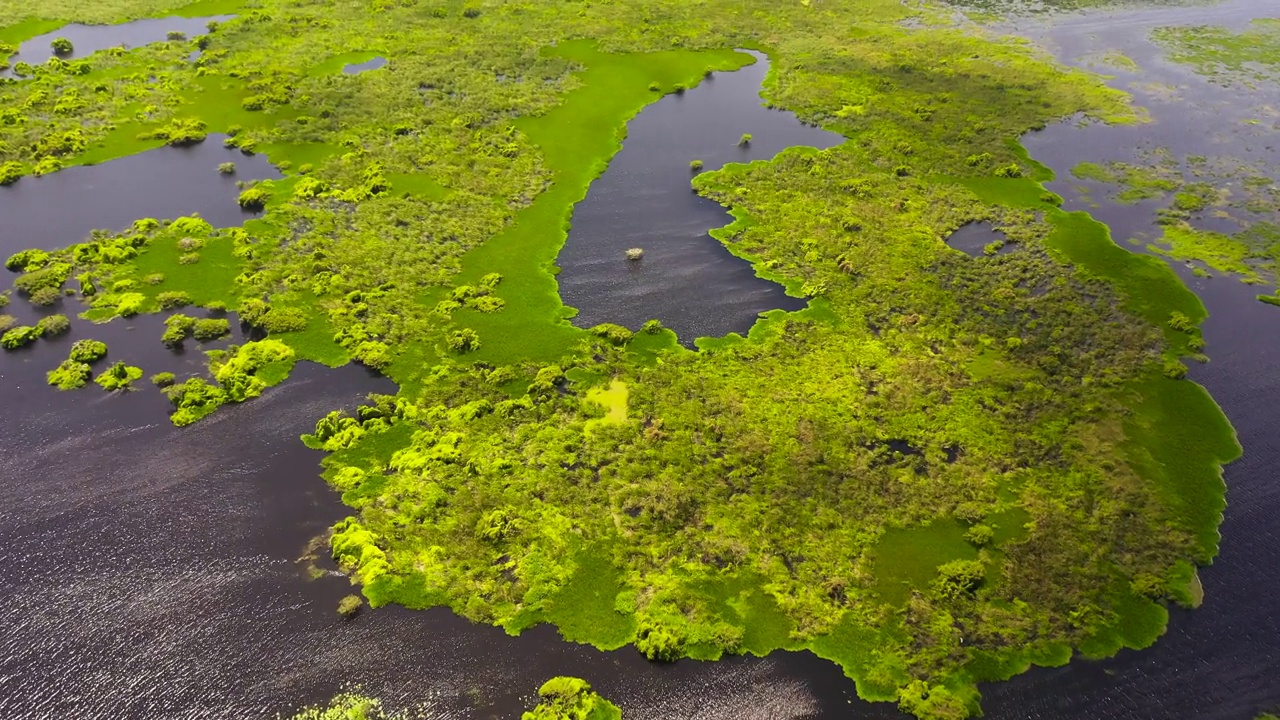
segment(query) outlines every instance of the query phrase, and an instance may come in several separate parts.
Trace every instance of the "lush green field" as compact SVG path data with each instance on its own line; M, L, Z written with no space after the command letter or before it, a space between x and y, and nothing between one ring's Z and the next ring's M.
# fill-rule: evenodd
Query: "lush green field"
M267 210L243 228L215 229L195 218L145 222L54 253L18 256L15 303L74 293L92 319L186 307L198 317L170 321L171 341L207 330L228 310L267 337L211 357L211 375L173 384L174 422L184 424L283 380L295 361L362 362L398 382L398 396L372 398L355 418L332 413L304 441L329 453L325 475L353 512L333 528L332 553L373 605L441 606L512 632L552 622L567 639L609 649L630 644L655 661L806 648L841 665L865 698L890 701L923 718L961 718L978 712L977 683L1068 661L1074 649L1094 658L1151 644L1164 629L1167 603L1194 604L1194 566L1213 559L1224 493L1219 467L1239 454L1232 430L1205 391L1185 380L1181 357L1199 352L1203 306L1159 259L1126 252L1087 214L1063 212L1041 183L1052 177L1015 143L1023 132L1081 112L1106 122L1137 122L1126 98L1091 76L1052 65L1034 49L890 0L837 3L731 0L577 4L392 0L256 0L207 36L46 65L0 91L0 175L28 184L32 174L226 132L244 152L264 152L287 176L246 189L241 201ZM750 61L733 47L761 48L773 59L764 99L849 138L841 146L698 174L694 189L732 209L737 222L715 234L746 262L812 300L802 313L772 312L744 338L700 339L698 353L680 348L662 327L575 329L556 291L554 263L573 207L619 146L627 120L659 97ZM6 42L48 30L46 19L110 21L173 10L168 4L116 2L85 11L45 4L6 5ZM945 237L968 222L989 222L1008 236L1014 252L971 258L946 246ZM347 77L341 65L380 55L387 67ZM197 41L204 54L193 66L184 60Z

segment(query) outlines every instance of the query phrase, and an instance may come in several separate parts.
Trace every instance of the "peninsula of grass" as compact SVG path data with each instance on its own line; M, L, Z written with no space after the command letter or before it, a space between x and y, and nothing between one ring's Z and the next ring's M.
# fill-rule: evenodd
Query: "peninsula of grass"
M961 718L979 713L979 683L1156 641L1172 604L1195 605L1195 567L1213 559L1224 494L1220 466L1240 453L1230 426L1204 390L1183 378L1182 357L1201 352L1204 308L1159 258L1128 253L1088 214L1064 212L1042 183L1052 177L1014 141L1028 130L1080 113L1111 122L1136 122L1125 97L1084 72L1056 67L1022 44L949 29L930 10L886 0L850 3L504 4L324 3L324 14L281 0L263 0L201 39L202 57L192 65L180 40L43 68L1 88L0 140L5 180L137 151L198 132L224 132L241 152L265 152L287 176L251 188L246 201L264 213L238 228L214 228L199 218L143 219L121 232L100 232L58 251L20 253L7 261L19 298L56 293L90 320L168 312L163 343L222 340L239 323L251 340L211 352L205 375L156 378L184 426L283 381L298 359L360 363L398 382L398 394L373 396L353 414L328 413L303 442L327 453L324 475L353 513L335 525L330 548L371 606L441 607L514 633L549 622L569 641L635 649L655 662L807 649L840 665L864 698L889 701L922 718ZM803 312L770 312L744 336L702 340L689 352L663 326L574 328L556 290L555 265L574 207L620 147L627 121L659 98L751 61L732 47L760 48L773 60L762 100L849 139L830 150L791 149L770 160L687 174L695 191L730 209L736 221L712 234L736 256L810 301ZM973 258L949 249L944 238L975 221L1005 233L1013 252ZM604 710L584 684L564 681L543 697L554 713ZM86 346L48 379L58 386L79 384L99 348ZM392 61L380 72L345 76L334 67L373 48ZM1155 180L1148 191L1190 195L1171 201L1193 214L1207 196ZM142 371L119 362L98 372L105 383L130 384ZM33 342L40 329L11 328L7 345ZM1081 168L1082 175L1109 180L1116 168ZM378 709L354 696L343 707Z

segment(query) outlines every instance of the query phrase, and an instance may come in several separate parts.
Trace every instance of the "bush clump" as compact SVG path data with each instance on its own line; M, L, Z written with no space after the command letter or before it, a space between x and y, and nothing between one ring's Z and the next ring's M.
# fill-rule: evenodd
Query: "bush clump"
M224 318L209 318L195 321L192 328L192 335L197 341L204 342L218 339L226 335L230 334L230 324L228 320Z
M307 322L305 314L300 310L293 308L271 308L253 324L271 334L295 332L305 329Z
M591 328L590 332L606 340L612 344L620 346L624 345L632 339L633 333L627 328L623 326L611 323L603 323Z
M57 37L51 41L50 46L56 56L65 56L71 54L74 50L73 43L68 39L64 37Z
M671 628L653 625L647 625L640 628L636 636L635 646L639 652L651 661L673 662L683 656L684 639Z
M941 597L954 599L974 591L981 583L984 577L985 571L982 563L976 560L956 560L944 564L938 567L939 577L934 581L933 588Z
M1185 378L1187 374L1187 367L1181 362L1177 360L1169 360L1164 363L1163 369L1163 373L1167 378L1178 380Z
M236 170L236 164L233 162L225 162L218 165L218 172L221 174L234 174Z
M164 388L171 386L176 380L176 375L171 372L162 372L151 375L150 382L157 387Z
M175 314L165 320L166 329L161 338L163 344L171 348L181 345L194 329L196 318L181 314Z
M6 350L15 350L26 346L34 342L41 336L42 332L38 327L28 326L19 326L8 330L0 337L0 347Z
M69 359L63 361L57 368L47 373L48 384L62 390L72 390L80 388L86 385L92 377L92 368L86 363Z
M243 191L238 198L238 203L242 209L255 211L263 209L270 198L271 194L269 189L261 186L254 186Z
M96 340L87 339L77 341L72 345L69 356L70 360L85 363L93 363L105 357L109 351L106 343Z
M43 336L55 336L63 334L69 330L71 326L70 320L65 315L59 314L43 317L37 324L37 328Z
M349 594L341 599L338 604L338 611L341 616L348 619L352 618L358 614L364 605L363 600L360 596L353 594Z
M142 377L144 371L135 366L130 366L122 361L119 361L109 367L96 378L95 382L101 386L104 390L109 391L128 389L134 381Z
M615 705L593 691L589 683L579 678L561 676L553 678L542 685L538 692L540 700L539 704L531 711L522 714L521 720L620 720L622 716L621 710Z
M469 328L465 328L451 332L446 341L450 350L461 353L471 352L479 349L481 343L478 334L473 330Z
M191 304L191 299L188 293L181 291L170 291L158 294L156 298L161 310L170 310L186 306Z

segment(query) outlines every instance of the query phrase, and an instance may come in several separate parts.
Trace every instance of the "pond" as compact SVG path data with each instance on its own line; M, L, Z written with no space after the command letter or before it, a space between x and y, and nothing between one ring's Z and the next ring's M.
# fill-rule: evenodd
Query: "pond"
M968 223L955 231L946 240L947 245L972 257L1003 254L1013 251L1015 247L1003 232L997 230L988 223Z
M584 328L607 322L638 329L645 321L657 318L689 346L698 337L747 332L760 313L774 309L796 310L805 306L806 300L787 296L781 285L757 277L752 267L707 233L734 220L721 205L691 192L691 160L702 160L704 173L730 163L769 159L790 146L829 148L844 142L843 136L801 123L793 114L763 107L759 92L770 65L764 53L750 52L756 62L735 72L711 74L696 87L679 94L670 94L644 109L628 123L625 143L573 211L571 230L556 262L562 270L557 278L563 301L580 312L573 323ZM625 252L633 247L644 250L641 260L629 260ZM738 145L743 134L753 135L748 145Z
M101 50L119 46L130 48L165 41L171 32L179 32L189 39L208 33L208 23L225 21L234 17L229 14L203 17L174 17L143 19L115 25L87 25L75 23L66 25L54 31L36 36L21 43L17 53L9 58L10 65L23 62L34 65L41 64L55 56L50 43L57 38L64 38L72 42L73 51L60 57L64 59L82 58ZM11 76L11 71L4 71L0 76Z
M164 147L90 166L75 166L41 177L26 177L11 185L0 187L0 256L31 248L52 249L80 242L94 229L121 230L139 218L169 219L197 213L216 227L238 226L257 213L240 209L238 181L281 178L280 172L261 154L249 156L223 146L224 135L211 134L203 143L184 147ZM230 162L236 164L234 173L221 173L219 165Z
M367 61L345 65L342 69L343 74L353 75L358 74L383 67L387 64L387 60L382 57L375 57Z

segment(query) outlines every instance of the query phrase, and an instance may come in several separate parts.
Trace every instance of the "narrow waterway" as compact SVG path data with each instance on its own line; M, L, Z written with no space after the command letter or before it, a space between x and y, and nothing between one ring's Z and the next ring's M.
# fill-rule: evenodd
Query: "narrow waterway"
M19 44L17 53L7 59L11 65L21 62L33 65L41 64L55 56L51 43L58 38L64 38L72 42L72 51L60 56L67 60L87 57L95 52L114 47L132 48L167 40L171 33L180 33L184 38L191 39L207 33L209 23L232 19L233 15L217 15L204 17L176 17L142 19L114 25L88 25L76 23L66 25L50 32L33 37ZM13 77L12 69L0 72L0 77Z
M583 328L609 321L635 330L648 320L657 319L675 331L683 344L691 346L696 338L747 332L761 312L777 309L796 310L805 306L807 300L788 296L780 285L758 277L752 267L707 233L734 220L721 205L691 192L692 161L701 161L701 172L719 169L727 163L767 160L790 146L828 148L844 142L843 136L801 123L792 113L763 107L759 92L770 66L766 55L751 51L754 63L735 72L711 74L686 92L668 95L643 110L628 123L625 142L602 176L592 183L585 198L574 207L570 232L557 260L561 271L557 278L563 301L580 312L572 322ZM625 252L635 247L643 251L643 257L629 260Z

